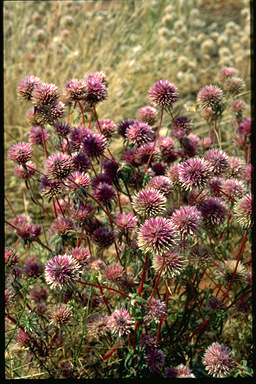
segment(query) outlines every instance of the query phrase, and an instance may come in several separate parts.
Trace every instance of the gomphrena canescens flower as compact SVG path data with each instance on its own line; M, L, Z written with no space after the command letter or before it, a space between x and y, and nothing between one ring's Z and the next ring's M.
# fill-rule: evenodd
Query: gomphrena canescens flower
M114 240L114 235L112 231L112 230L107 227L102 226L98 228L93 232L92 237L93 241L101 248L107 248L113 244Z
M165 369L165 374L163 375L167 378L195 378L195 376L192 372L190 368L182 364L180 364L176 367L169 367Z
M181 155L184 157L193 157L196 155L198 144L191 135L189 136L185 136L181 138L180 139L180 143L183 150L182 152L181 150Z
M88 264L91 258L91 255L89 249L82 247L76 247L72 249L71 253L73 258L77 260L80 264L84 265Z
M154 134L154 133L151 127L147 123L138 121L136 121L128 127L126 133L126 137L131 144L135 144L138 146L149 142L153 140Z
M225 260L219 264L218 271L217 269L216 273L220 278L224 280L224 282L228 284L228 283L232 282L232 283L245 281L245 280L247 276L247 271L245 267L241 261L238 261L234 259L227 259L229 260Z
M251 129L251 127L252 123L251 118L246 117L246 118L243 119L238 128L238 133L241 135L249 135L251 132L252 127Z
M114 188L109 184L104 182L99 182L101 183L98 183L94 190L94 197L100 202L104 204L108 204L113 200L116 198L116 193Z
M151 101L157 105L163 108L172 108L174 103L178 100L178 94L177 87L173 84L171 83L167 80L158 80L158 81L154 83L152 87L150 89L148 94Z
M224 83L224 90L228 92L233 95L237 95L242 92L245 88L245 84L244 80L239 77L229 77L231 78L227 78Z
M36 166L32 161L28 161L25 167L22 165L18 165L15 169L15 174L20 178L26 180L30 178L35 174L36 170Z
M109 316L108 321L108 326L109 328L113 334L119 336L117 337L121 337L130 333L133 325L134 321L127 310L125 309L117 309Z
M133 202L132 204L136 212L140 215L144 217L150 217L159 215L165 212L166 208L166 199L164 195L160 192L157 190L153 188L147 188L142 190L134 197Z
M173 277L179 275L186 265L186 259L181 255L176 252L170 251L169 251L162 254L155 254L153 258L153 262L152 265L156 272L160 272L161 270L161 274L166 275L170 275L168 276Z
M28 347L32 341L31 337L29 333L24 331L20 328L16 337L16 339L17 343L18 343L25 347Z
M64 98L66 102L74 102L82 100L84 100L86 96L86 84L85 80L72 79L65 84L64 89Z
M127 128L128 130L129 126L133 124L136 120L130 119L125 119L121 121L120 121L117 126L117 130L119 135L120 135L124 138L126 138Z
M86 86L86 95L85 99L89 106L94 106L98 103L104 101L107 97L107 84L105 76L106 75L102 72L94 72L96 73L89 74L85 80Z
M43 272L43 267L41 263L34 257L33 256L31 257L25 261L24 268L24 272L27 276L36 278L37 277Z
M223 174L228 169L229 165L228 160L228 156L224 151L217 149L211 149L205 153L204 158L205 159L211 164L212 170L212 174L215 176L219 176Z
M136 216L135 216L131 213L118 213L115 221L116 225L123 230L132 230L136 227L138 220Z
M204 354L203 359L203 363L206 369L211 376L216 377L225 377L229 375L231 371L234 367L234 361L231 355L229 348L224 345L217 342L214 342L207 348Z
M225 67L221 69L219 73L219 78L221 82L222 82L228 78L236 76L238 73L237 69L232 67Z
M72 220L69 219L71 218L62 217L64 216L60 215L53 221L51 225L51 229L52 233L60 235L60 236L63 235L67 234L70 230L72 230L74 226Z
M160 162L154 162L156 163L151 164L151 168L153 172L154 172L156 176L161 176L165 175L166 171L166 165Z
M30 299L34 301L35 303L39 303L46 300L48 296L48 290L46 288L39 285L34 285L30 292Z
M251 226L252 218L252 195L249 193L244 196L244 197L237 201L234 207L234 211L235 219L243 228L247 229Z
M39 84L35 86L32 95L32 103L38 107L46 105L51 105L55 104L59 96L58 88L55 84L49 83L39 83Z
M122 277L124 272L123 267L119 264L115 263L117 264L112 264L107 266L104 271L104 275L107 280L115 282L116 281Z
M63 255L58 255L50 259L47 263L45 267L45 279L52 289L58 288L60 289L68 287L72 287L76 281L78 279L81 267L77 260L76 260L70 255L65 254Z
M47 123L53 125L55 121L63 117L64 115L64 103L60 101L56 101L55 103L49 105L47 104L38 106L38 108L36 105L36 113L41 124Z
M244 169L244 165L245 165L241 159L242 158L240 158L236 156L229 156L228 163L229 163L228 174L229 177L238 178L239 178L243 177Z
M172 135L178 139L181 139L189 134L191 130L191 123L190 119L186 116L177 116L173 121L171 127L172 131Z
M164 317L167 315L167 311L165 302L153 298L147 302L146 316L144 317L145 322L149 322L153 321L158 322Z
M100 134L94 133L88 130L87 131L85 136L83 139L83 146L84 150L88 156L88 157L93 159L95 158L99 158L103 153L108 144L106 137Z
M52 180L48 177L46 176L42 176L40 180L40 192L44 195L55 196L59 194L63 188L63 187L58 180Z
M113 181L117 181L117 174L119 167L119 165L116 160L112 159L107 159L109 160L104 160L102 164L104 172L104 173L107 177Z
M146 361L148 365L149 370L154 373L159 374L160 374L165 362L165 355L163 351L159 349L153 348L155 349L148 349L147 352L146 357Z
M155 161L157 153L157 148L154 144L154 142L151 142L144 144L135 149L134 158L135 161L137 165L147 164L150 159L150 163L153 161Z
M246 104L243 100L239 99L234 100L231 104L232 110L232 111L237 114L241 114L246 108Z
M5 249L4 256L4 260L5 264L7 264L9 266L14 265L18 262L18 258L16 252L15 254L14 250L10 249Z
M160 137L159 142L159 146L160 152L162 156L163 161L170 163L176 160L178 157L177 151L176 151L173 140L169 137Z
M86 128L80 127L74 127L76 128L72 128L69 135L69 142L72 149L73 150L77 150L78 152L82 144L83 140L90 131Z
M117 130L117 126L112 120L108 119L103 119L105 120L99 120L100 130L103 135L107 138L111 138L116 131Z
M184 189L203 188L208 182L212 174L211 166L206 160L199 158L195 157L187 160L181 163L179 167L179 180Z
M63 153L57 153L48 157L45 163L46 165L47 172L47 176L51 179L56 180L60 180L60 181L64 179L69 175L72 170L72 161L71 156L68 155Z
M80 188L87 189L90 185L91 183L90 176L84 172L76 171L70 174L68 178L68 184L70 189L74 190Z
M71 128L69 124L65 122L59 121L55 121L54 124L54 128L57 134L61 137L67 137L67 136L70 132Z
M50 316L51 318L51 323L57 326L62 326L70 322L70 321L72 317L72 312L70 308L65 304L60 304L54 308Z
M74 171L85 172L90 168L91 162L88 156L83 152L72 153L72 161Z
M32 126L32 127L29 133L29 141L33 144L38 145L42 145L47 141L49 136L48 133L44 127L40 126Z
M245 187L243 183L241 181L234 178L230 179L228 179L224 180L222 185L221 190L223 197L224 198L231 202L233 202L242 197L244 193L245 189Z
M148 186L149 188L153 188L157 190L165 196L168 196L171 191L173 187L173 184L169 177L163 176L155 176L149 181Z
M76 223L81 224L86 220L90 218L93 214L95 210L95 209L92 204L88 203L88 204L79 203L81 204L77 207L72 207L71 212L72 219L76 222Z
M32 75L28 75L21 81L20 82L17 88L18 94L23 98L28 101L31 100L33 91L35 86L39 84L40 84L40 79L37 77Z
M194 206L183 206L174 211L171 217L172 222L173 222L179 231L181 235L182 238L195 234L198 230L202 220L202 216L200 211Z
M154 125L156 123L158 111L153 107L151 106L144 106L139 109L137 113L138 117L138 119L150 125Z
M225 179L221 177L213 177L209 182L209 189L211 193L214 197L220 197L221 195L223 183L224 183Z
M179 236L178 231L171 220L161 217L157 217L146 220L145 222L140 228L138 238L138 244L140 248L146 252L161 253L172 249L177 243Z
M18 223L16 225L17 227L16 232L18 236L22 238L24 242L30 242L34 240L41 235L41 226L37 224L33 224L25 220Z
M201 88L202 89L198 92L197 99L198 103L203 107L201 108L205 108L209 107L215 109L218 104L222 101L223 96L223 92L219 87L212 85L208 85Z
M204 223L208 225L212 225L215 226L223 223L226 217L227 213L227 209L225 205L222 201L222 200L216 197L210 197L206 199L205 199L198 204L198 209L199 209L202 215Z
M8 151L8 158L13 161L17 162L19 164L24 164L29 160L31 159L32 155L32 145L29 143L23 142L19 142L19 143L11 145L11 146Z

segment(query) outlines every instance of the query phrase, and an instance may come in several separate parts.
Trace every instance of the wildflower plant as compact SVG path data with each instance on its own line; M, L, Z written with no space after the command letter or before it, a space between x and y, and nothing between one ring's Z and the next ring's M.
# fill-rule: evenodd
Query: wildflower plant
M29 75L18 84L17 90L21 100L33 107L34 118L40 122L29 127L29 142L13 143L8 150L8 160L15 164L15 174L25 186L30 216L14 214L11 220L6 219L8 246L5 251L6 286L5 293L5 311L7 326L7 350L15 339L22 350L47 377L91 378L162 377L220 377L251 375L251 279L250 231L252 223L252 200L250 190L249 140L244 140L236 157L226 151L221 132L221 118L226 109L238 113L236 134L246 139L250 134L250 121L244 115L243 102L234 104L234 96L242 89L232 68L224 68L219 74L225 86L209 84L200 89L197 96L199 107L194 112L200 121L210 120L207 136L198 135L192 116L187 117L180 109L181 92L170 80L157 80L145 93L145 107L138 106L137 115L117 121L98 116L98 106L108 98L110 85L104 72L89 73L84 78L67 80L62 91L54 84L42 82L37 76ZM241 356L238 345L225 332L225 324L236 315L236 311L244 312L242 332L247 332L245 356ZM245 360L248 368L243 369Z

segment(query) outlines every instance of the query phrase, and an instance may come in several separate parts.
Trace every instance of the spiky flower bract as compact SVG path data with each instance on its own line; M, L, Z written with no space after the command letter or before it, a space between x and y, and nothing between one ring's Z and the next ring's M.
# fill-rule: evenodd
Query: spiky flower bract
M118 227L124 230L131 230L135 228L137 224L138 220L136 216L135 216L131 213L121 213L117 214L115 222Z
M32 127L29 134L29 141L33 144L38 145L42 145L47 141L49 136L48 133L44 127L40 126L32 126Z
M86 189L90 186L91 182L89 175L83 172L75 171L70 174L68 178L68 184L70 188L74 190L80 188Z
M198 231L202 218L201 212L194 206L183 206L174 211L171 217L172 222L176 225L177 228L180 232L182 237L184 238L188 236L188 235L192 235L196 233Z
M207 348L204 354L203 359L203 363L206 369L211 376L216 377L225 377L229 375L231 371L234 367L234 361L231 355L230 351L225 345L214 342Z
M51 315L51 323L59 327L60 327L69 323L72 317L72 312L70 308L65 304L61 304L57 306L56 306L52 312Z
M46 161L46 165L47 173L48 177L53 180L62 180L68 176L72 170L72 161L71 156L61 153L57 153L48 157Z
M20 82L17 88L18 94L23 98L28 101L30 101L32 97L32 93L34 89L34 87L38 85L40 83L40 79L37 77L32 75L28 75Z
M83 80L72 79L65 84L64 91L64 98L66 102L74 102L82 100L84 100L86 96L86 82Z
M195 157L187 160L181 163L179 167L179 180L182 186L186 189L199 188L203 188L208 182L212 174L212 170L210 164L206 160L199 158Z
M89 249L82 247L75 247L72 251L71 253L73 258L77 260L80 264L84 265L88 264L91 258L91 255Z
M94 106L98 103L101 102L107 98L107 83L105 78L105 74L102 72L94 72L96 73L89 74L85 80L86 88L86 94L85 99L89 106Z
M171 191L173 187L173 184L169 177L163 176L155 176L149 181L148 186L149 188L153 188L157 190L161 193L166 196L168 196Z
M124 272L123 267L119 264L115 263L117 264L112 264L107 266L104 271L105 278L110 281L116 282L114 281L116 281L122 277Z
M186 265L186 259L181 255L176 252L170 251L169 251L162 254L158 254L154 255L153 260L153 267L155 271L160 272L160 270L163 275L168 275L172 277L179 275Z
M154 83L152 87L150 89L148 94L151 101L157 105L164 108L172 108L174 103L178 100L178 94L177 87L173 84L171 83L167 80L158 80L158 81Z
M219 87L212 85L208 85L206 86L202 87L197 96L197 100L198 102L204 109L208 107L215 109L218 104L222 101L223 96L223 92Z
M116 309L108 319L108 326L111 331L113 334L118 336L119 337L129 334L131 332L131 328L134 322L134 321L127 310L125 309Z
M161 217L156 217L146 220L145 222L140 228L138 238L138 244L140 248L146 252L163 253L172 249L176 245L179 238L179 234L177 229L171 220Z
M127 129L126 136L129 142L138 146L149 142L153 140L153 131L151 127L146 123L138 121L135 121L134 123L130 125Z
M133 201L133 206L136 212L140 215L147 218L148 217L156 216L162 214L166 209L166 199L164 195L160 192L157 190L153 188L147 188L142 190L135 196L135 197Z
M99 120L100 130L103 135L107 138L111 138L116 131L117 127L117 126L112 120L108 119L103 119L105 120Z
M19 142L21 143L14 144L9 148L8 153L8 158L18 163L19 164L24 164L31 159L32 155L32 145L29 143L23 142Z
M234 209L235 219L238 221L240 225L246 229L250 227L251 226L252 218L252 196L249 192L249 194L247 194L242 198L235 203Z
M161 318L165 317L167 314L167 310L165 302L153 298L147 302L147 313L144 319L147 322L156 321L154 322L159 322Z
M93 158L98 158L102 155L104 151L107 146L107 139L103 135L91 132L88 129L85 136L82 141L83 141L83 146L84 150L88 156L90 158L95 159Z
M224 151L217 149L211 149L205 153L204 158L205 159L211 164L212 168L212 174L215 176L219 176L223 174L228 169L229 165L228 160L228 156Z
M53 105L56 103L59 96L58 88L55 84L49 83L38 83L34 88L32 95L32 103L38 107L41 107L46 105L49 106Z
M137 113L138 115L139 120L140 120L149 124L149 125L153 125L156 123L157 117L157 111L154 107L148 106L144 106L139 109Z
M209 198L202 200L198 206L198 208L202 214L203 220L205 224L214 226L219 225L223 223L226 217L227 213L227 209L225 205L222 201L222 200L216 197L209 197Z
M228 179L224 180L222 185L221 190L222 193L224 198L225 198L229 201L233 202L242 197L244 193L245 189L245 187L243 183L241 181L234 178L230 179Z
M55 289L57 288L62 289L68 287L72 287L78 278L79 276L81 265L70 255L65 254L63 255L58 255L50 259L47 263L45 267L45 279L48 285L49 284L51 288Z

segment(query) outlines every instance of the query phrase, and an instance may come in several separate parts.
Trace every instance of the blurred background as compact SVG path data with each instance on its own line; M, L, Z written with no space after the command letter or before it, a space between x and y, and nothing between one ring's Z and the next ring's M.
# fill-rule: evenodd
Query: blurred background
M236 67L246 84L247 91L250 89L250 2L246 0L96 0L94 1L4 1L4 113L5 135L5 155L11 144L21 140L26 142L30 127L26 119L26 112L30 106L18 99L16 89L19 82L27 75L32 74L39 77L42 81L55 83L62 91L66 82L73 78L82 79L87 73L101 70L105 72L109 83L109 95L107 100L98 107L99 118L109 118L116 122L124 118L135 118L137 109L148 104L147 95L148 89L156 80L167 79L177 85L183 103L187 108L195 102L197 93L201 86L218 81L218 71L224 66ZM17 214L27 210L23 183L18 182L13 173L13 164L9 161L5 161L5 187L10 203L15 202L14 206ZM249 103L249 93L243 97Z

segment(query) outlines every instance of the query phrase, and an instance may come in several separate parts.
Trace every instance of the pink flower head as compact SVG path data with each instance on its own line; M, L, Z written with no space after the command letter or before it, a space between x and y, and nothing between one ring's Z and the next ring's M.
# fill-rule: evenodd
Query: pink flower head
M156 216L162 214L166 209L166 199L164 195L160 192L157 190L153 188L148 188L141 190L135 197L133 203L132 203L135 210L140 215L144 217Z
M19 165L15 168L15 172L18 177L22 179L26 180L30 178L35 174L36 170L36 166L33 162L29 161L26 163L26 167L22 166L24 165Z
M171 179L166 176L155 176L149 181L148 186L150 188L156 189L157 190L165 196L168 196L171 191L173 187L173 183L172 183Z
M202 87L197 96L197 100L198 102L202 107L204 109L208 107L213 108L221 102L223 97L223 92L219 87L212 85L208 85L206 86Z
M119 264L111 264L106 267L104 271L104 276L105 274L106 279L114 282L121 278L122 277L124 272L123 267Z
M78 261L79 263L83 265L88 264L88 261L89 263L91 257L89 249L81 247L75 247L72 251L72 257Z
M218 176L224 173L229 167L228 159L228 155L223 151L218 149L212 149L208 151L207 151L205 155L204 154L204 159L208 161L211 164L212 168L212 173L214 176Z
M46 130L41 126L32 126L32 127L29 134L29 141L33 144L38 145L42 145L47 141L49 136Z
M204 354L203 361L205 368L209 374L215 377L224 377L228 376L230 372L234 367L234 361L231 355L230 351L225 345L214 342L207 348Z
M19 84L17 88L18 94L26 100L28 101L31 100L32 96L32 93L34 89L34 87L40 84L40 80L38 77L31 75L28 76L24 78Z
M74 102L82 100L84 100L86 96L86 82L83 80L72 79L65 84L64 91L64 95L65 101L70 102Z
M233 101L231 107L232 105L232 109L234 113L241 113L245 110L246 106L246 104L243 100L239 99L237 99Z
M146 252L161 253L172 249L177 243L179 236L178 231L171 220L161 217L157 217L146 220L145 222L140 228L138 238L138 243L139 247Z
M233 95L237 95L242 92L245 88L245 84L244 80L239 77L229 77L231 78L227 78L224 83L224 90L228 92Z
M158 322L164 317L167 315L167 311L165 302L153 298L147 302L147 313L144 319L147 322L149 322L153 321Z
M174 141L169 137L161 137L159 140L159 147L163 160L167 162L172 162L176 160L178 156L176 151L175 148Z
M222 187L225 180L224 178L218 177L213 177L209 182L209 187L211 194L215 197L220 197L222 194Z
M101 133L107 138L111 138L116 131L117 130L117 126L112 120L108 119L103 119L105 120L99 120L100 128Z
M48 177L54 180L61 180L65 178L69 175L72 170L72 163L71 156L62 153L58 153L51 155L46 161L46 166Z
M140 108L137 113L138 115L139 120L140 120L150 125L154 125L156 123L157 117L157 110L153 107L149 106L145 106L141 108Z
M31 159L32 155L32 145L29 143L23 142L19 142L21 143L14 144L9 148L8 153L8 158L18 163L19 164L24 164L29 160Z
M208 182L210 178L212 171L210 164L206 160L196 157L188 160L180 164L179 171L179 180L182 185L185 189L199 188L203 188Z
M79 188L87 189L90 186L91 182L89 175L83 172L75 171L76 172L72 172L68 178L68 184L70 188L70 189L75 190Z
M153 131L151 127L146 123L138 121L136 121L128 127L126 134L127 139L133 144L135 144L138 146L142 145L153 140Z
M245 229L250 227L251 226L252 218L252 195L249 193L244 196L244 197L237 201L234 208L235 218Z
M108 326L112 333L117 336L121 337L130 333L132 325L133 325L134 321L131 317L127 310L123 309L116 309L108 319Z
M178 94L177 87L173 84L171 83L167 80L158 80L150 89L148 94L151 101L157 105L164 108L172 108L174 103L178 100Z
M186 259L177 253L172 251L168 251L163 254L158 254L154 255L153 260L153 268L158 272L162 271L161 273L164 275L168 275L172 277L179 275L186 265Z
M223 68L222 68L219 74L220 81L222 82L228 78L236 76L238 72L237 69L236 69L232 67L225 67Z
M118 213L116 217L116 225L120 228L124 230L132 230L136 227L138 220L136 216L135 216L131 213Z
M171 127L173 136L179 139L183 138L183 137L188 135L191 129L191 123L189 118L185 116L179 116L174 119L174 120Z
M150 159L150 163L151 162L155 160L157 153L157 149L153 142L149 142L138 147L135 151L135 160L138 165L147 164Z
M238 133L241 135L249 135L251 132L251 118L245 118L240 124L238 129Z
M223 223L226 217L227 211L227 209L225 205L219 198L214 197L210 197L200 202L200 203L198 207L202 215L204 222L208 225L215 225L213 226L219 225Z
M83 152L78 152L73 154L72 155L72 159L73 169L76 171L82 172L86 172L90 167L91 163L88 156Z
M244 184L240 181L234 178L230 178L232 179L228 179L224 180L222 186L221 191L223 195L223 197L227 199L229 201L233 202L239 198L241 198L243 194L245 189Z
M45 279L47 283L53 289L57 288L72 287L75 282L79 276L80 269L81 267L79 263L70 255L65 254L63 255L59 255L54 257L48 261L45 267Z
M58 216L53 222L51 226L51 229L52 233L60 235L64 235L68 232L73 229L74 226L72 220L69 219L62 216Z
M58 88L55 84L49 83L38 83L34 88L32 95L32 103L38 107L48 105L48 106L52 105L56 103L59 96Z
M180 232L182 237L186 237L186 236L195 234L197 231L199 227L202 220L202 216L200 212L196 207L192 206L183 206L174 211L171 217L171 219L176 226L177 228Z
M70 321L72 317L72 313L70 308L65 304L58 304L60 305L56 306L51 314L51 323L57 326L62 326L66 324Z
M102 72L98 72L90 74L89 74L85 80L86 86L86 101L90 106L94 106L98 103L106 99L107 97L107 84L105 76L106 75Z
M85 137L83 139L83 144L84 150L90 159L91 158L97 158L101 156L107 146L107 141L106 137L100 134L94 133L88 130L86 133Z
M244 164L241 159L240 157L233 156L229 156L228 160L229 166L228 173L230 177L239 178L240 178L243 176L244 168Z

